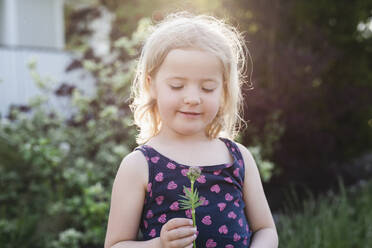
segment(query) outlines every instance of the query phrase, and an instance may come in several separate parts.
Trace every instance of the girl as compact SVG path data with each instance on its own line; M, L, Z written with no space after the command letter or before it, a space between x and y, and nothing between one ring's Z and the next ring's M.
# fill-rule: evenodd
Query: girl
M209 16L194 16L183 12L170 15L155 27L146 41L141 54L132 90L134 119L140 131L137 140L141 145L123 159L114 181L105 244L105 248L114 247L192 247L194 239L197 247L278 247L278 239L274 222L263 189L258 170L251 154L245 147L231 140L237 133L237 125L241 100L240 86L243 82L242 71L245 60L245 47L241 35L232 27L221 21ZM196 223L197 229L193 227L189 210L181 210L179 201L184 193L183 186L191 187L186 174L190 166L198 166L201 170L201 175L195 184L203 201L203 205L196 209ZM135 241L139 228L143 236L141 241Z

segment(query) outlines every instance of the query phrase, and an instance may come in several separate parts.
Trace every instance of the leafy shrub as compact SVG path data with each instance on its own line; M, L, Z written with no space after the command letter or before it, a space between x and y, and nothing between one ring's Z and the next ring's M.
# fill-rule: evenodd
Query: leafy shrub
M318 199L311 198L300 205L294 196L292 199L292 204L289 204L285 214L278 217L278 222L277 227L280 240L280 247L293 248L291 247L331 248L335 247L342 248L356 247L365 248L369 247L372 242L372 228L370 224L372 217L372 211L370 206L372 206L372 181L368 181L363 183L362 187L353 188L347 192L341 182L340 185L340 192L337 196L332 192ZM302 207L302 211L298 212L298 207Z
M12 107L8 119L0 119L0 184L2 191L0 195L0 241L5 248L21 246L30 247L101 247L104 240L110 200L111 187L121 159L135 147L135 130L131 122L131 114L128 104L130 82L133 75L135 58L138 54L138 47L146 32L149 23L149 19L143 19L139 24L138 28L131 38L123 37L113 42L110 60L93 57L83 59L76 64L81 65L92 73L96 81L95 93L88 95L71 85L64 84L58 89L54 91L50 80L38 74L36 61L32 61L29 66L32 77L44 94L33 99L27 107ZM70 115L63 115L49 107L50 96L55 93L68 99ZM262 159L259 146L251 148L266 181L270 178L273 165ZM75 69L73 65L69 70Z
M75 88L67 96L70 100L71 115L62 115L49 107L49 96L54 93L48 81L37 73L37 66L35 62L30 64L31 73L38 86L44 91L44 95L34 98L27 108L12 107L8 118L0 121L0 183L2 191L0 195L0 242L7 247L23 246L32 247L101 247L104 239L110 200L111 186L121 160L135 145L134 135L135 130L130 121L131 116L127 100L129 96L129 88L133 70L134 60L119 60L119 54L126 53L135 55L135 49L145 32L148 21L141 21L138 30L131 39L121 38L113 48L111 61L104 62L96 59L80 61L94 76L96 81L96 89L94 95L87 95Z

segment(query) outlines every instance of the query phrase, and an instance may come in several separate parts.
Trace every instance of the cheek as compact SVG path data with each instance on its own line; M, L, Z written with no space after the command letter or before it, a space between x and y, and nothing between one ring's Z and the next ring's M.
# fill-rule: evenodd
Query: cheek
M164 116L164 115L168 115L173 112L176 107L177 109L178 103L178 98L174 95L176 94L170 94L164 91L158 95L157 99L157 103L160 114Z
M219 94L216 94L215 96L208 98L208 100L206 102L206 106L209 110L209 111L213 117L216 116L221 105L221 98Z
M163 91L158 95L158 99L157 99L159 102L171 104L169 103L176 103L178 98L175 93L171 94L173 93L169 91Z

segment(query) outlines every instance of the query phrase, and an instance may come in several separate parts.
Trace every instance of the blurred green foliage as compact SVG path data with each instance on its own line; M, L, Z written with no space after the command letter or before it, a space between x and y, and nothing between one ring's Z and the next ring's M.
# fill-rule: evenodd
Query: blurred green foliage
M84 68L95 75L96 87L94 95L88 95L76 88L68 96L71 110L69 115L64 116L49 107L49 95L54 94L50 82L37 73L37 63L34 61L29 64L30 71L44 94L35 98L30 101L30 110L24 111L19 108L12 108L8 118L0 121L0 184L1 188L0 201L0 242L6 247L101 247L104 240L112 183L121 160L135 145L135 128L131 125L130 112L128 105L129 89L133 71L134 60L125 61L113 59L112 63L105 63L87 59L82 61ZM123 38L114 45L113 55L122 53L123 48L129 51L138 40ZM145 30L142 24L133 37L138 38Z
M275 175L273 187L283 186L289 182L302 183L314 189L330 182L336 172L332 162L346 161L371 149L371 99L369 95L372 80L371 67L372 39L357 32L358 23L369 20L372 7L367 1L356 1L351 5L346 1L284 1L202 0L192 1L154 0L151 5L146 0L132 1L107 0L103 1L80 1L66 1L66 27L67 49L75 52L81 57L69 66L68 71L80 68L90 71L94 78L96 89L93 95L88 95L70 85L64 85L68 90L60 95L69 99L71 116L63 116L50 108L48 95L53 94L51 80L38 74L36 61L29 63L32 78L45 93L30 102L30 112L13 107L7 119L1 119L0 126L0 241L4 247L102 247L109 208L111 186L121 159L136 146L134 138L136 131L132 125L131 116L127 101L136 58L148 24L150 15L154 21L161 20L167 12L184 9L198 13L210 13L227 18L246 34L247 44L254 59L253 91L245 89L245 119L250 121L247 129L241 135L239 141L249 147L259 167L263 180L269 185L271 177ZM278 229L285 247L297 247L303 243L319 242L319 248L324 244L336 244L340 247L352 247L359 243L347 239L358 236L361 242L370 241L370 230L366 222L371 212L365 207L372 205L367 191L351 202L345 194L329 203L327 199L319 203L310 202L304 209L304 214L281 217ZM110 38L110 54L107 58L97 57L86 41L92 33L87 25L100 15L100 7L107 8L114 16ZM253 69L249 66L247 74Z
M327 194L316 199L310 194L310 198L303 203L299 203L294 193L287 203L287 207L283 214L278 215L277 227L280 240L280 247L295 248L295 247L330 248L336 247L343 248L357 247L364 248L370 247L372 240L372 228L369 220L372 220L372 211L370 206L372 206L372 181L365 181L360 185L347 190L340 180L340 191L337 195L331 191Z
M125 61L114 58L109 63L88 58L81 60L81 65L95 76L96 88L94 95L87 95L76 88L66 95L69 99L71 114L64 116L49 107L49 95L54 94L52 81L37 73L37 61L33 60L29 63L30 73L44 94L31 99L29 107L26 112L19 108L12 108L8 118L0 121L0 184L2 191L0 195L0 211L2 217L0 223L0 242L7 247L23 246L32 247L100 247L104 239L112 184L121 159L135 147L135 129L132 124L131 115L128 104L130 82L133 76L135 59ZM138 45L142 40L150 23L148 19L141 19L138 28L129 38L125 36L113 42L112 54L118 56L124 52L134 57L138 55ZM258 147L251 150L258 162L262 162L262 171L265 180L269 180L273 166L271 163L263 160Z
M372 37L366 27L372 17L372 2L361 0L351 2L346 0L336 1L325 0L305 1L292 0L284 1L260 0L222 0L222 7L215 12L222 17L226 10L231 21L244 31L248 47L253 58L253 90L245 90L245 119L250 121L242 136L242 143L248 145L260 144L264 158L268 159L276 165L274 175L265 187L269 197L275 203L280 201L280 191L291 183L300 188L304 187L309 188L314 192L322 192L337 184L336 175L344 177L346 185L355 183L361 179L366 179L372 175L367 173L362 177L352 177L346 172L354 169L342 169L353 166L351 160L372 152L372 127L371 123L372 107ZM250 63L247 74L251 72L252 67Z

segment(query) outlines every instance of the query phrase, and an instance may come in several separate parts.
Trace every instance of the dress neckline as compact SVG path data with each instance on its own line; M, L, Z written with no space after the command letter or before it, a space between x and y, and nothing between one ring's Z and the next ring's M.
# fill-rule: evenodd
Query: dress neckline
M229 140L221 137L217 138L220 139L225 145L229 152L229 153L233 159L234 160L230 163L226 163L211 165L188 165L180 163L164 155L151 146L149 145L143 145L141 146L146 147L152 150L158 155L163 158L164 158L170 162L177 166L179 166L182 168L198 167L202 169L203 170L209 170L207 169L216 170L222 168L234 166L233 165L238 162L237 161L236 157L231 149L231 144L227 144L230 143Z

